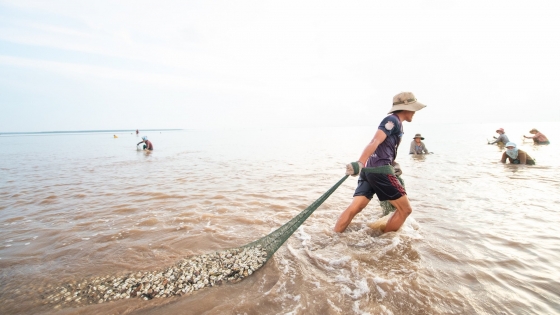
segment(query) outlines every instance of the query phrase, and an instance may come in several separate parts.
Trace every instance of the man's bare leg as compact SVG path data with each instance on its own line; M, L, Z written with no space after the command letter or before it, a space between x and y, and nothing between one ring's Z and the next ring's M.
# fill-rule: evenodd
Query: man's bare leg
M370 200L363 196L357 196L353 198L351 204L347 208L340 216L334 228L334 231L339 233L344 232L347 227L350 223L356 214L362 211L368 204Z
M393 231L397 231L404 223L407 217L411 214L412 210L407 195L402 195L399 199L393 200L388 200L396 209L393 215L388 221L384 230L384 233Z

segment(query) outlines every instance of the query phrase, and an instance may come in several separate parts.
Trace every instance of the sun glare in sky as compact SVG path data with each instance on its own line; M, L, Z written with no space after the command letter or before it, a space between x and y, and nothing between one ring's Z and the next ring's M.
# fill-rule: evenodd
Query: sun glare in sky
M279 1L32 1L0 1L0 132L68 130L175 128L193 129L280 126L343 126L376 124L390 109L393 95L410 90L427 106L414 122L492 122L559 121L560 113L556 92L560 82L560 18L560 2L553 1Z

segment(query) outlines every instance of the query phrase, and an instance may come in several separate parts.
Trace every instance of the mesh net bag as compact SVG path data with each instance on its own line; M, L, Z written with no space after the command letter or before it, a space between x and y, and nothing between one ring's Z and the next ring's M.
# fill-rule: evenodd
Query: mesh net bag
M270 259L272 256L282 245L303 223L338 187L349 177L346 175L314 202L296 216L276 230L269 234L242 247L259 247L266 251L267 255L266 260Z

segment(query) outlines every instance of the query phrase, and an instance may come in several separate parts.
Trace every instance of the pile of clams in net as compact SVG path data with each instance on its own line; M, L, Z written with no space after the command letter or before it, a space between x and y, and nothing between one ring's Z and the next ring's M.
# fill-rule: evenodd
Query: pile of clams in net
M127 274L123 276L114 276L96 277L62 285L43 295L44 303L56 305L56 307L100 303L116 300L134 298L140 298L146 300L185 294L226 282L236 282L250 275L264 264L267 258L267 252L258 244L253 247L231 249L209 254L182 259L173 266L152 272L140 272Z

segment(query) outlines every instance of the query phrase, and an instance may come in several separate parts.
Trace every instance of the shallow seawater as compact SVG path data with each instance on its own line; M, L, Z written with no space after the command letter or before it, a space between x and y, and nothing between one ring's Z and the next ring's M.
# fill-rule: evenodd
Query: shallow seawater
M350 177L323 203L261 269L238 283L227 283L181 296L144 301L136 298L89 305L68 307L45 304L45 288L92 277L161 269L185 258L244 245L266 235L297 215L343 177L344 165L358 157L377 127L304 128L204 131L146 131L156 150L150 153L135 150L139 137L131 133L112 133L15 135L0 135L3 152L0 162L0 314L97 314L101 313L170 314L560 314L560 216L558 206L560 199L559 129L555 123L495 125L422 125L413 123L405 124L405 135L398 156L413 212L400 231L379 235L366 226L383 215L375 198L342 235L331 231L337 218L351 201L357 178ZM499 163L503 149L485 144L497 127L504 127L511 139L538 161L536 166L520 166ZM411 157L407 151L415 133L422 133L432 155ZM550 138L552 145L538 147L520 136L536 126Z

